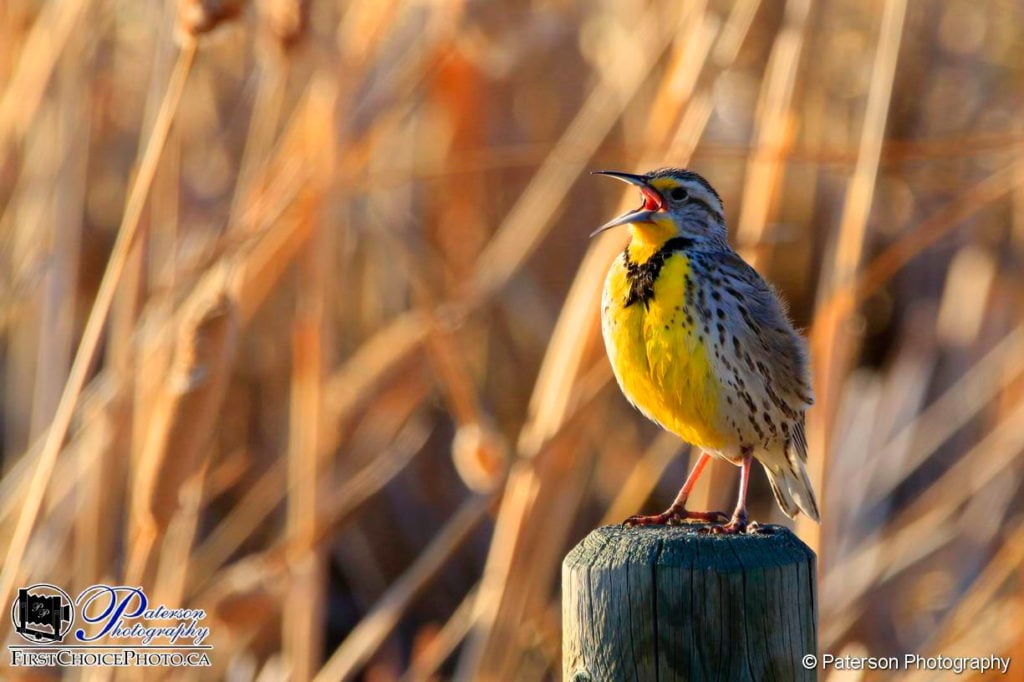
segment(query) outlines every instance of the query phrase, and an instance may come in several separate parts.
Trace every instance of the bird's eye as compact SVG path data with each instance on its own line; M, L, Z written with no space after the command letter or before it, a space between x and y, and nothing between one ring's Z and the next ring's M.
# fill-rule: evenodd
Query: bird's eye
M676 201L682 201L686 200L689 196L687 190L680 187L676 187L671 190L669 194L672 199Z

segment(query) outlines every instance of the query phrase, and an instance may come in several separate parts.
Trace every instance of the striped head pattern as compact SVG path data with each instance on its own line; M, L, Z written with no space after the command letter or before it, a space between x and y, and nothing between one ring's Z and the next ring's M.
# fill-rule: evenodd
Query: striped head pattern
M610 176L638 187L643 198L641 206L618 217L599 228L594 234L619 225L630 225L636 238L649 244L659 244L676 237L682 237L711 246L726 246L727 240L722 199L710 184L699 174L684 169L664 168L640 175L611 171L601 171L597 173Z

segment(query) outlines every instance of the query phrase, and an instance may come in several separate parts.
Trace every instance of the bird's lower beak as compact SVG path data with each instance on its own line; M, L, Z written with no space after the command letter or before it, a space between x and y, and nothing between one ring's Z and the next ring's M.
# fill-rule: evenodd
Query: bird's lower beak
M610 228L632 223L652 222L652 216L665 205L659 192L650 186L645 176L615 171L594 171L592 174L605 175L636 186L640 189L645 203L639 208L628 212L604 224L591 233L590 238Z
M632 223L639 223L652 222L651 218L656 211L649 211L642 209L630 211L604 224L592 232L589 236L593 237L611 228Z

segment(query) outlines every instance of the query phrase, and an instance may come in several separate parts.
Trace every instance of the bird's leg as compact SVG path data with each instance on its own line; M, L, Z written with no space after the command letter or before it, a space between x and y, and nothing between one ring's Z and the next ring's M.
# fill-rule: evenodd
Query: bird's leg
M711 458L707 452L703 452L691 471L671 506L664 513L653 515L634 515L624 521L622 525L631 526L662 525L678 525L690 519L714 522L723 522L728 518L721 512L701 512L689 511L685 507L688 498L697 480Z
M737 534L746 532L748 521L746 506L746 498L753 458L749 448L744 448L740 478L737 505L729 522L723 525L712 527L711 532L721 534Z

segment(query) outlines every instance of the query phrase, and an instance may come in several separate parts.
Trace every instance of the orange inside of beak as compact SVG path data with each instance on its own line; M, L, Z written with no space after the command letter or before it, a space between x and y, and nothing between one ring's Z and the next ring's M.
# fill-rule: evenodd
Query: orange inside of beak
M662 210L664 203L662 197L657 191L650 187L646 186L641 186L640 189L641 190L644 202L642 208L643 210L652 211Z

